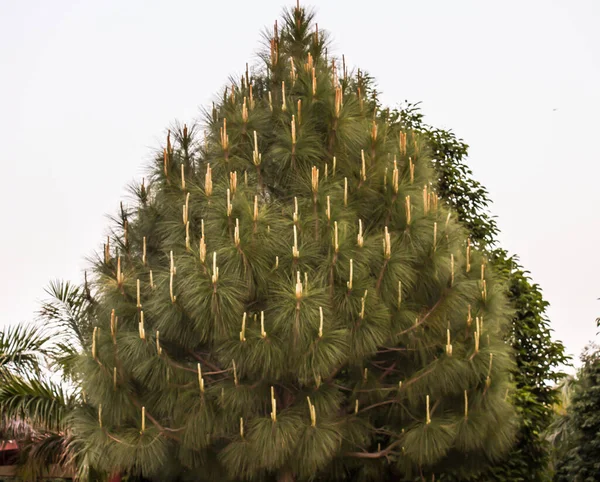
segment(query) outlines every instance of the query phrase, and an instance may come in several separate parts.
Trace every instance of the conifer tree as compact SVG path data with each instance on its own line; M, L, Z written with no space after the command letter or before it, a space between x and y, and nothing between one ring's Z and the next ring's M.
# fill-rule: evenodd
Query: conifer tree
M299 6L284 12L283 22L270 31L262 65L228 85L205 117L205 132L197 125L172 128L146 182L133 187L134 207L122 207L102 253L95 262L93 333L80 365L86 405L73 414L71 424L91 468L109 473L137 475L156 480L429 480L449 474L468 477L505 455L513 440L515 413L507 398L510 388L511 350L503 340L511 316L503 285L448 206L439 199L426 141L415 131L384 122L367 96L360 71L350 73L344 61L327 54L327 34L314 23L313 13Z

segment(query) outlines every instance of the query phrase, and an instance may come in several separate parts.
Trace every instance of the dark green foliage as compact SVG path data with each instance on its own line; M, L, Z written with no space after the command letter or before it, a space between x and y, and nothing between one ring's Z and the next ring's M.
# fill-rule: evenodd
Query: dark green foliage
M262 54L265 66L233 83L206 116L206 136L200 138L197 126L173 128L152 169L149 185L133 188L135 206L121 209L104 254L95 261L93 332L79 365L87 402L72 415L71 428L81 442L86 465L107 473L118 472L160 480L412 480L454 473L472 477L505 455L513 443L515 413L510 401L512 356L506 341L511 313L506 298L506 285L488 261L489 255L467 243L468 233L438 194L429 138L412 128L382 118L364 77L337 70L326 56L327 36L312 24L312 13L298 7L285 13L280 29L269 38L270 50Z
M557 460L557 471L554 479L558 482L590 482L600 480L600 349L596 346L592 345L585 350L582 356L583 365L578 373L578 378L573 390L572 399L567 411L568 415L567 420L569 439L567 444L570 448Z

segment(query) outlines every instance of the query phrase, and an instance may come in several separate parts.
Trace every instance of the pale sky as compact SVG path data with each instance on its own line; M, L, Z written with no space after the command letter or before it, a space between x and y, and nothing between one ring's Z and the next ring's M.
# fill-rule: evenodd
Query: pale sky
M115 213L130 181L141 180L150 155L172 121L192 122L232 73L241 73L247 61L255 63L263 26L271 26L285 4L281 0L155 1L0 0L0 160L2 168L0 243L2 274L0 281L0 325L32 319L50 279L82 280L86 257L101 245L108 226L106 215ZM394 106L405 100L420 101L428 123L452 129L471 146L469 162L478 180L489 190L501 232L501 246L518 255L551 304L548 314L556 335L574 356L596 335L595 318L600 315L600 168L598 146L600 124L600 0L419 1L375 0L363 1L315 0L319 26L332 32L334 51L377 78L385 103Z

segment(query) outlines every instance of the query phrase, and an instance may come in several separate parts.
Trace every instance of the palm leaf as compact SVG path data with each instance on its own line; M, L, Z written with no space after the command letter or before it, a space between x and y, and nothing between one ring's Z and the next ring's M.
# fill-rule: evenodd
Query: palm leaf
M0 380L11 373L39 372L39 368L43 356L47 356L53 353L49 344L49 337L42 328L26 324L21 324L7 327L4 331L0 331Z
M23 421L31 425L37 431L59 431L63 429L65 416L76 403L76 397L68 393L63 386L42 378L25 379L15 375L9 375L4 378L0 391L0 410L5 420Z

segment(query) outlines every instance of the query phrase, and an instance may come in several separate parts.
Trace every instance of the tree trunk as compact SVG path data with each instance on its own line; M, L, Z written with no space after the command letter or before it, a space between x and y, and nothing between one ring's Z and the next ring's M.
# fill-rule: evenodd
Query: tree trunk
M286 471L281 473L278 477L278 482L294 482L295 478L294 474L290 471Z

